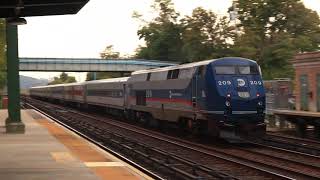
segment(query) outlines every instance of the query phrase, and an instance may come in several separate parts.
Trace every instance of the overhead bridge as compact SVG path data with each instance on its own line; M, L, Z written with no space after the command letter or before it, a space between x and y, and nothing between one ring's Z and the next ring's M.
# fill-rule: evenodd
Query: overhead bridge
M164 67L168 66L177 65L176 63L153 60L133 59L99 59L77 58L25 58L21 57L20 60L20 71L50 71L55 72L53 71L64 72L129 72L146 69Z

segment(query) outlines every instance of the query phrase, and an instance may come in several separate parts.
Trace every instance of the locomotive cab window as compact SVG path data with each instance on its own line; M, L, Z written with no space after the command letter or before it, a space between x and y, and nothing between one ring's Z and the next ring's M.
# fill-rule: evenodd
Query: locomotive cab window
M259 70L257 66L216 66L215 69L216 74L221 75L231 75L235 74L250 75L257 75L259 74Z
M238 69L240 74L259 74L259 71L257 67L255 66L239 66Z
M236 67L234 66L215 66L215 70L216 74L230 74L228 75L232 74L236 74Z
M198 74L197 75L203 78L205 77L206 67L207 66L200 66L198 69Z

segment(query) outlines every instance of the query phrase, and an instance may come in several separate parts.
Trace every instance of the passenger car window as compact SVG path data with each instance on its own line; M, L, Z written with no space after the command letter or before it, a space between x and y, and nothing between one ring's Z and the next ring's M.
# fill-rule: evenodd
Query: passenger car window
M167 79L171 79L172 74L172 70L169 70L167 75Z
M179 69L174 69L176 70L169 70L167 77L167 79L177 79L179 75Z
M179 69L175 69L174 71L173 69L172 78L173 79L177 79L179 75Z
M235 66L215 66L215 70L216 74L236 74L236 70Z

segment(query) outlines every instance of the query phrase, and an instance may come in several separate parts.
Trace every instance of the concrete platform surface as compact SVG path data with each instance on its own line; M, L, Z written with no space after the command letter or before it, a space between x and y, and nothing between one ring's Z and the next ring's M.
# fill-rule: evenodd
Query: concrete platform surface
M111 180L119 180L123 179L127 180L136 179L152 179L132 167L100 149L94 145L56 123L45 118L33 110L22 110L22 120L26 126L25 134L5 134L5 120L7 117L7 110L0 110L0 180L88 180L106 179Z

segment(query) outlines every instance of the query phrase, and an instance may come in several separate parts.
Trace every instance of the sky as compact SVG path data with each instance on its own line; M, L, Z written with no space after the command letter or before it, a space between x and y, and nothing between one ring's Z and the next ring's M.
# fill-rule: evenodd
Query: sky
M150 6L154 0L90 0L88 4L76 15L55 16L47 17L39 17L27 18L28 24L19 28L20 57L75 57L99 57L99 53L108 45L114 45L114 49L124 54L132 54L142 41L139 41L137 34L140 22L132 18L133 11L137 11L142 14L151 15L151 11ZM176 8L182 14L190 14L195 7L201 6L212 9L216 12L221 13L226 13L227 9L231 4L231 0L174 0Z
M90 0L88 4L76 15L53 16L43 17L33 17L27 18L28 25L19 26L19 57L36 57L77 58L99 58L99 53L108 45L113 45L115 51L119 51L122 55L129 54L133 54L136 48L144 42L137 37L137 31L142 23L132 18L133 11L137 11L147 19L152 17L152 12L150 6L154 0ZM220 15L227 15L227 9L231 6L232 0L173 0L175 5L175 9L183 15L191 14L192 10L197 7L201 6L206 9L210 9ZM309 8L316 10L320 15L320 0L304 0L305 5ZM51 78L60 73L46 73L24 72L20 74L36 77ZM77 80L84 81L84 74L76 75Z

